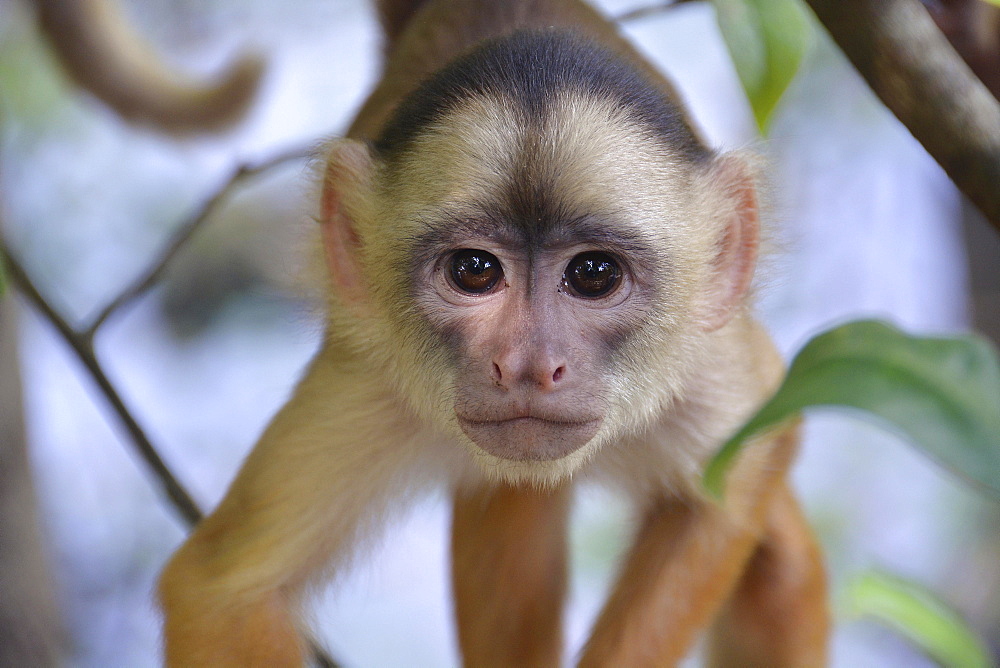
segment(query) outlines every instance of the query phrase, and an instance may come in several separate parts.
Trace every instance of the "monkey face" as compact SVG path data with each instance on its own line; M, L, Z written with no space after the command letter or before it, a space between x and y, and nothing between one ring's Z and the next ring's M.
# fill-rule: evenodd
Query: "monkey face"
M391 382L419 415L468 447L487 473L514 482L527 479L548 483L569 475L608 441L620 442L650 426L683 390L704 357L706 333L723 322L744 288L734 285L732 266L752 266L725 183L717 183L713 156L698 153L660 127L658 112L642 106L655 92L615 98L605 85L615 72L604 72L585 81L524 82L502 80L502 62L493 74L495 87L472 90L483 77L469 75L458 88L448 74L407 101L380 141L368 147L349 142L331 150L322 215L334 287L345 301L376 307L358 320L340 319L337 329L357 333L356 341L389 369ZM714 321L699 314L707 304Z
M673 172L663 153L620 140L626 133L610 108L568 99L549 113L593 122L585 129L550 118L531 128L495 101L477 100L451 115L444 127L420 139L412 156L394 169L409 175L405 180L390 172L384 175L380 197L405 232L371 246L403 250L407 258L378 260L380 265L408 263L408 292L405 302L386 293L388 314L416 314L416 320L396 318L405 340L434 340L423 349L447 352L423 356L426 369L436 360L423 395L442 387L441 377L451 378L446 405L438 405L437 418L451 425L489 472L511 479L554 479L573 471L605 442L642 426L643 414L656 414L673 386L664 377L681 369L669 359L684 348L670 341L690 290L686 284L673 280L669 251L685 238L681 208L668 206L682 197L664 176ZM677 217L676 229L663 231L663 221ZM483 117L495 120L495 127L483 126Z
M642 324L634 307L645 300L644 269L634 269L629 255L606 239L602 244L584 242L578 235L534 246L518 241L518 234L509 223L480 221L452 225L445 249L414 278L422 318L441 345L448 350L453 381L453 420L462 433L492 466L516 463L521 468L559 468L583 457L606 425L612 400L617 354L626 338Z
M607 252L574 248L547 251L530 257L495 246L492 252L482 249L464 248L443 256L433 271L432 284L448 312L437 326L444 339L451 342L461 370L456 379L455 415L462 432L483 451L503 459L521 461L545 461L561 459L593 440L607 413L604 353L613 334L607 322L627 301L634 282L622 260Z

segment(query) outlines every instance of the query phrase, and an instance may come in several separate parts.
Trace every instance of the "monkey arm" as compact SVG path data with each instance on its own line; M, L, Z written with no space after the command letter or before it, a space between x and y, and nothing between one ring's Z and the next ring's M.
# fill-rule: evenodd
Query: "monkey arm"
M494 488L458 492L455 497L452 540L453 580L460 645L465 666L557 666L561 661L561 611L566 585L566 530L570 492L568 484L549 491L500 485Z
M169 563L160 581L160 595L165 615L164 635L167 665L265 665L272 666L301 665L304 649L296 628L300 593L314 575L342 565L351 556L350 550L385 512L391 500L408 490L404 475L418 448L403 411L387 405L374 383L353 383L347 365L332 359L334 352L319 356L291 399L271 423L218 508L204 520Z
M649 513L628 557L616 587L598 619L579 665L583 667L626 666L673 666L686 655L699 631L707 625L738 578L755 543L754 533L736 527L718 510L707 507L689 508L679 501L663 501Z
M660 500L649 509L612 594L599 616L579 666L673 666L687 654L701 629L709 625L737 583L759 541L773 495L787 467L796 443L794 430L780 435L755 444L756 452L741 460L730 476L724 507L702 498L672 498Z
M766 528L759 545L750 558L743 576L713 627L709 644L709 666L777 667L822 666L826 664L826 641L830 625L825 576L820 552L797 502L787 484L781 484L770 504Z

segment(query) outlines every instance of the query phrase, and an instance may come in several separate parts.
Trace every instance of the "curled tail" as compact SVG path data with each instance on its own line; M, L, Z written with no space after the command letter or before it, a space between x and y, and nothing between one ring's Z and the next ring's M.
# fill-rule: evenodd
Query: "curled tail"
M170 70L128 24L116 4L110 0L34 0L40 26L65 70L81 87L89 91L127 120L142 122L167 132L184 133L222 130L242 117L254 99L263 70L263 62L257 57L248 55L236 61L212 81L199 81Z

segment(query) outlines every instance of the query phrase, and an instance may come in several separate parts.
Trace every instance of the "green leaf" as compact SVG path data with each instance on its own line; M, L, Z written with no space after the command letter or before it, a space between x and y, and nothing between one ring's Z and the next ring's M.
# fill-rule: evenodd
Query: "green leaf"
M914 338L887 324L876 321L856 321L823 333L808 342L794 359L784 382L769 402L724 445L708 465L704 477L705 486L716 496L720 496L726 470L746 441L797 416L802 409L814 406L841 406L864 410L903 435L942 464L1000 496L1000 363L996 350L984 339L972 335L953 338Z
M713 0L720 30L734 63L738 75L750 102L758 127L765 134L774 109L801 64L810 39L810 23L800 0Z
M872 572L858 578L848 587L848 605L853 615L873 618L903 635L942 666L958 668L988 668L994 664L984 644L957 614L935 596L915 583L885 574Z
M1000 7L1000 0L986 0L986 2L994 5Z

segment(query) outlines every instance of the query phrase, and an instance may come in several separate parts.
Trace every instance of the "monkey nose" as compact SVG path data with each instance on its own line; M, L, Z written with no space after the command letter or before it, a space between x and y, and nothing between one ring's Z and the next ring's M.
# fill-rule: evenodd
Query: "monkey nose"
M492 378L495 384L503 389L510 390L518 386L526 386L544 392L550 392L555 391L566 375L567 369L565 362L547 356L519 359L517 355L499 357L492 362Z

